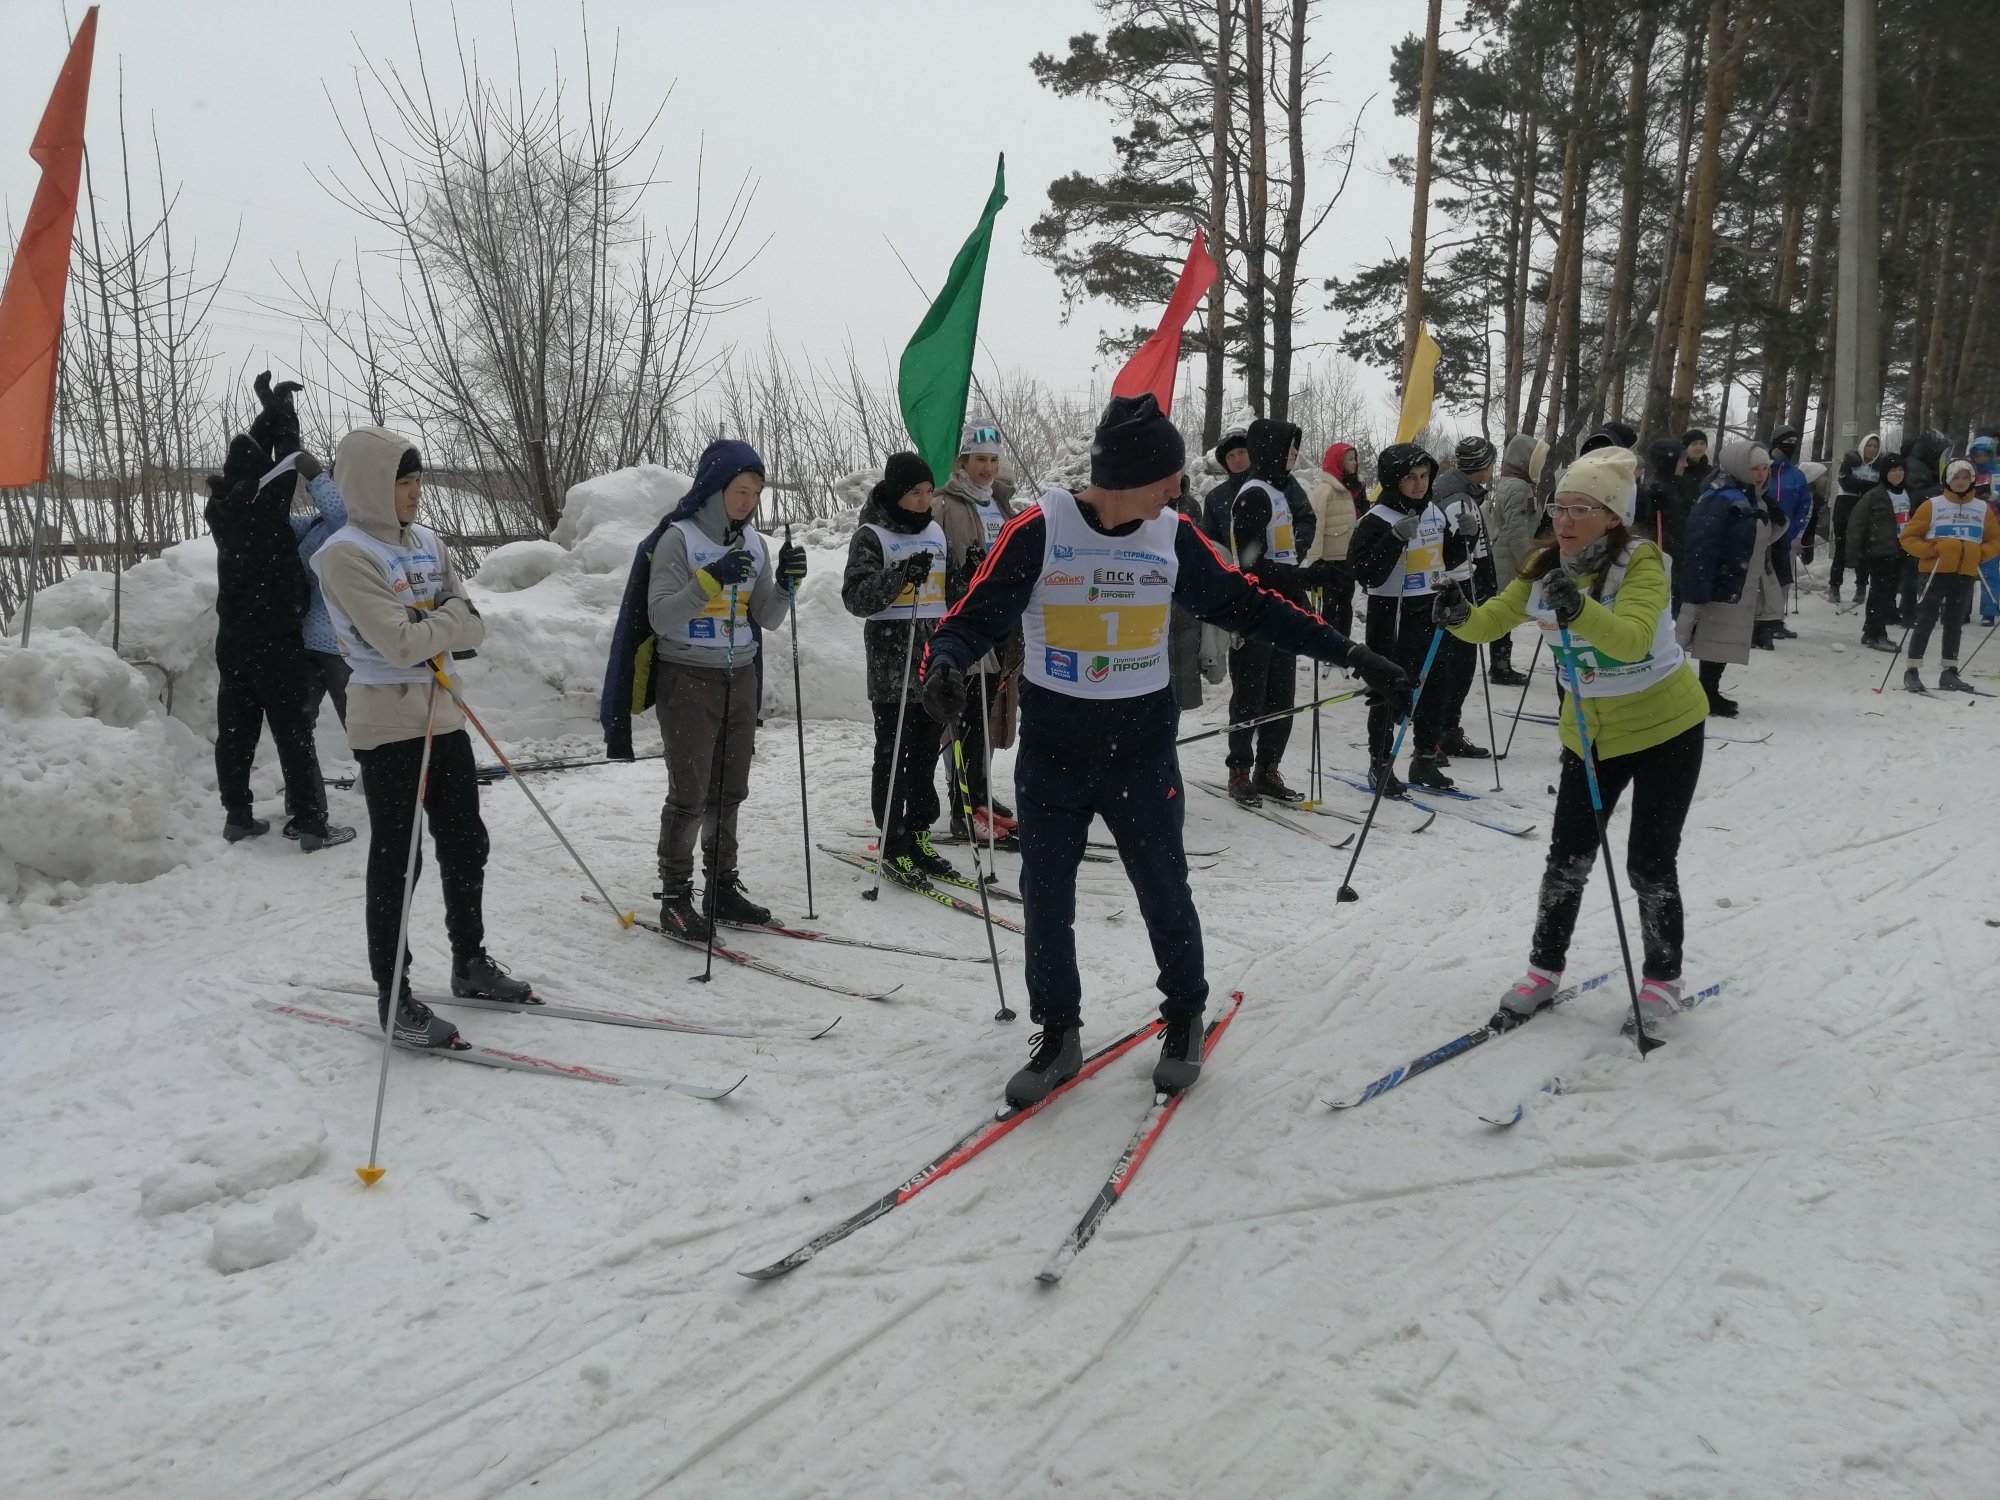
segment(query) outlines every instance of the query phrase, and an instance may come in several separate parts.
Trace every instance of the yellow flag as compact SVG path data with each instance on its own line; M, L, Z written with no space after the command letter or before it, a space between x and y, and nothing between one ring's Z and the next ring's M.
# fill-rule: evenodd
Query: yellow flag
M1441 350L1425 326L1420 325L1410 376L1404 392L1396 440L1399 444L1410 442L1427 426L1431 416L1435 392L1435 370L1441 356Z

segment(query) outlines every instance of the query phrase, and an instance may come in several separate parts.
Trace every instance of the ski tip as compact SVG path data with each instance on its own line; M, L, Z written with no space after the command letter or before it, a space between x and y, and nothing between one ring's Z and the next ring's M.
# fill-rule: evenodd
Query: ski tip
M386 1174L386 1168L372 1164L353 1169L365 1186L373 1186Z
M714 1093L710 1097L714 1100L719 1100L729 1097L747 1081L748 1075L747 1072L727 1088Z
M1421 833L1428 830L1436 821L1438 816L1437 812L1431 811L1423 822L1418 825L1412 832Z

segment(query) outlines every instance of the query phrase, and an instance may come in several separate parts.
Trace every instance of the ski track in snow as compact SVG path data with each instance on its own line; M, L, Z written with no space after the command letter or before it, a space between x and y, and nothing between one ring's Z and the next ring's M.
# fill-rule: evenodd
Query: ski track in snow
M393 1058L379 1187L361 1189L379 1055L352 1037L257 1015L251 1000L362 974L362 843L305 860L275 836L0 927L0 1129L16 1151L0 1200L0 1491L38 1500L186 1497L1093 1496L1589 1497L1982 1496L2000 1470L2000 1379L1990 1358L2000 1042L1991 1002L1993 801L1989 704L1949 715L1875 695L1849 622L1809 599L1799 640L1728 674L1758 745L1711 745L1683 848L1691 984L1729 982L1647 1061L1609 1041L1627 1003L1623 980L1346 1114L1318 1102L1480 1023L1521 964L1544 847L1443 818L1420 839L1378 822L1344 907L1332 899L1348 860L1204 796L1188 800L1189 842L1230 847L1195 883L1215 997L1243 987L1245 1008L1126 1197L1059 1289L1031 1277L1083 1208L1149 1100L1145 1046L916 1200L770 1285L737 1277L866 1202L993 1108L1031 1033L1015 936L999 942L1019 1023L996 1025L990 971L742 934L740 945L807 972L904 988L872 1005L723 966L701 987L699 956L614 925L514 788L489 787L488 946L549 997L775 1033L752 1041L459 1011L470 1039L641 1074L748 1083L721 1104ZM664 769L645 761L537 777L536 790L621 902L647 909ZM1154 1002L1149 946L1117 866L1087 866L1078 904L1088 1045L1141 1020ZM792 728L765 725L744 824L746 881L786 919L805 919ZM974 922L816 861L819 924L887 941L983 946ZM812 722L815 828L853 824L865 790L866 726ZM226 1276L208 1258L218 1216L291 1205L317 1229L284 1259ZM1524 724L1501 775L1546 830L1556 760L1553 730ZM416 979L442 988L447 962L433 865L415 903ZM1601 873L1584 908L1573 971L1617 965ZM1522 1125L1493 1132L1476 1117L1527 1096ZM1222 744L1189 747L1188 774L1214 774ZM1328 733L1352 739L1360 705L1327 709ZM332 994L312 1003L366 1015L366 997ZM839 1015L822 1041L779 1039ZM1188 727L1222 722L1217 698Z

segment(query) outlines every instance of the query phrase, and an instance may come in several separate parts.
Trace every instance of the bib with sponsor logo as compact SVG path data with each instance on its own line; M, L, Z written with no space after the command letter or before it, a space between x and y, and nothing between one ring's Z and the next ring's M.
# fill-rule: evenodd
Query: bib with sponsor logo
M989 550L996 540L1007 519L997 504L990 501L982 502L975 501L974 505L984 529L985 545Z
M752 564L749 574L733 590L726 586L707 599L702 609L688 620L684 644L726 652L736 632L743 628L753 587L768 565L768 545L754 529L746 529L736 545L751 554ZM691 572L699 571L732 550L729 545L711 540L692 518L673 523L685 542ZM737 602L734 618L730 612L732 592Z
M1369 587L1372 596L1392 598L1428 596L1444 577L1443 548L1448 526L1442 511L1434 504L1427 503L1421 517L1418 532L1406 547L1399 569L1392 570L1383 583ZM1391 525L1404 517L1404 513L1379 503L1368 512Z
M1956 500L1947 492L1932 498L1928 539L1934 541L1944 539L1977 542L1983 538L1985 519L1988 513L1986 503L1970 497L1964 500Z
M934 520L923 531L913 534L899 533L869 522L869 529L877 535L887 567L895 569L905 558L927 551L931 558L931 570L921 585L907 583L890 606L870 617L877 620L922 618L935 619L945 615L946 543L941 526Z
M313 556L310 564L324 585L323 563L333 548L341 544L355 544L377 562L402 605L422 610L434 607L443 583L442 554L438 538L428 527L412 524L404 529L411 539L409 544L385 542L350 524L339 529ZM422 663L409 667L396 666L363 639L330 593L321 590L340 651L351 670L351 680L368 686L431 681L430 667Z
M1540 623L1560 671L1559 682L1567 683L1569 669L1573 667L1580 695L1585 698L1606 698L1638 693L1666 679L1680 667L1685 656L1677 640L1671 611L1662 609L1648 653L1638 662L1619 661L1571 633L1568 652L1563 649L1556 617L1545 601L1542 578L1531 585L1526 607L1528 615ZM1634 540L1608 571L1600 601L1607 608L1613 608L1618 589L1637 548L1645 544Z
M1052 489L1039 503L1045 522L1045 551L1040 575L1022 617L1025 644L1024 677L1042 687L1077 698L1127 699L1166 689L1170 682L1167 645L1169 611L1178 569L1175 545L1181 518L1171 507L1127 536L1108 537L1086 524L1071 493Z
M1906 491L1890 491L1889 496L1896 522L1899 527L1907 523L1913 511L1912 500Z
M1294 564L1297 560L1294 524L1289 502L1284 493L1265 481L1252 479L1244 482L1243 489L1255 488L1262 491L1269 499L1270 517L1265 528L1263 559L1280 564Z

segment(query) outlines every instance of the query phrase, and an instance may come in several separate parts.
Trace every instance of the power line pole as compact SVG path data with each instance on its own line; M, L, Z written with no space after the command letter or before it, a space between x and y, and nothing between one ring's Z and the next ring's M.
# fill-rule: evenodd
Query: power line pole
M1859 444L1862 436L1878 427L1882 384L1878 344L1880 239L1876 173L1876 91L1875 76L1876 0L1845 0L1840 205L1837 262L1832 458Z

